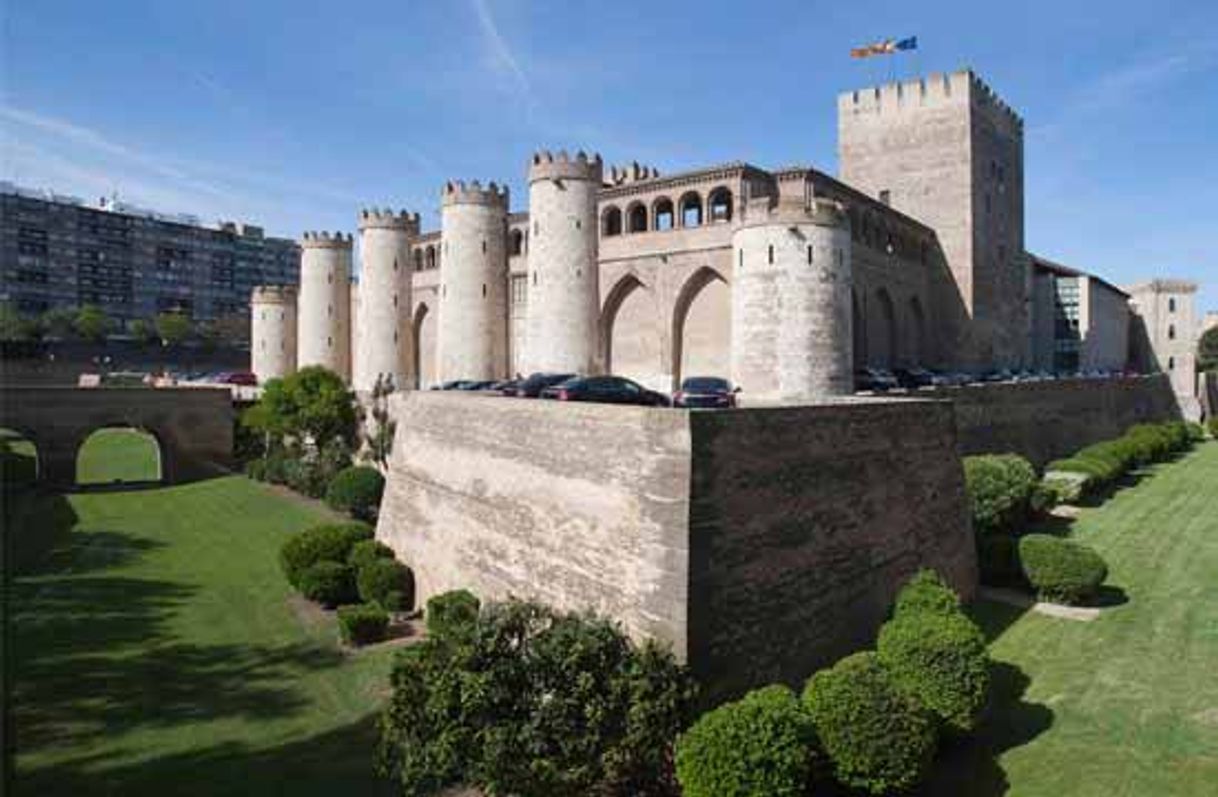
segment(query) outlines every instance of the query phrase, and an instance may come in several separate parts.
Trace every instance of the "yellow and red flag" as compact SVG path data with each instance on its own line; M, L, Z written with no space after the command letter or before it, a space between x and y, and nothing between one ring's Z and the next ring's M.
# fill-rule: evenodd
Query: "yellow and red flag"
M912 50L917 49L917 36L898 40L894 39L888 39L851 49L850 54L852 58L866 58L876 55L892 54L899 51Z

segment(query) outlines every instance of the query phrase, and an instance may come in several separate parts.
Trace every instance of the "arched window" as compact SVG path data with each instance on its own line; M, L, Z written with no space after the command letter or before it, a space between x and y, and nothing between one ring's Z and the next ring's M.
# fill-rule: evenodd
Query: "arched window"
M423 271L423 251L417 248L414 252L414 263L415 271Z
M1169 325L1168 330L1168 340L1175 340L1176 336L1175 325Z
M509 251L511 256L518 256L523 254L524 239L524 235L522 231L518 229L513 229L510 234L510 238Z
M647 208L640 202L635 202L627 208L627 228L629 233L645 232L648 228Z
M428 269L432 269L436 267L436 252L435 247L430 245L426 248L425 259L425 267Z
M666 197L661 197L654 202L652 214L654 221L653 229L657 231L665 231L673 229L674 225L674 207L672 201Z
M689 192L681 197L679 204L680 208L681 226L685 228L694 228L702 225L703 219L703 207L700 195L694 192Z
M609 206L604 212L602 216L602 235L605 237L616 236L622 234L622 214L620 209L615 206Z
M1174 313L1176 310L1176 302L1174 297L1169 297L1168 308L1169 312Z
M729 188L720 187L713 190L708 199L709 218L712 223L727 222L732 219L732 194Z

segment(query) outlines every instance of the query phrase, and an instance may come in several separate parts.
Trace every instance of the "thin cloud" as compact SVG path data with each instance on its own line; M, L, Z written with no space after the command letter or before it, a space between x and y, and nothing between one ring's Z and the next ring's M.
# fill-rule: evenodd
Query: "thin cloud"
M502 72L506 72L517 85L519 92L531 104L535 101L531 82L506 39L501 33L491 12L486 0L471 0L472 4L486 47L489 60Z

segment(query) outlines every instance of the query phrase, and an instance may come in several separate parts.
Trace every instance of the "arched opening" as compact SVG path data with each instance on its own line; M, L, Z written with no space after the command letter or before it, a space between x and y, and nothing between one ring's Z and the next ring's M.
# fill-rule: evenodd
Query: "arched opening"
M724 277L709 267L702 267L688 278L678 294L673 312L672 345L673 390L688 376L716 376L726 378L730 375L730 302L730 288Z
M924 366L928 359L926 351L925 328L925 320L920 301L917 297L912 297L909 304L909 327L907 333L908 359L910 364L916 366Z
M654 225L653 229L657 231L667 231L673 229L674 225L674 207L672 201L666 197L661 197L654 202L652 210L652 216L654 220Z
M519 229L515 229L511 231L509 239L509 252L510 256L519 256L523 254L524 248L524 233Z
M1174 325L1168 325L1168 340L1175 340L1176 336L1176 330Z
M425 249L425 269L434 269L436 266L436 250L434 246L430 245Z
M660 322L652 291L633 274L626 274L611 289L602 311L602 323L603 359L606 372L627 377L651 387L664 382L662 375Z
M422 389L434 384L436 376L435 325L434 317L426 303L419 303L414 314L413 323L413 355L416 378L416 388Z
M423 252L419 248L413 251L414 265L414 270L417 272L423 270Z
M852 288L852 331L853 353L853 366L856 370L866 365L868 361L867 354L865 316L857 293Z
M896 335L895 316L893 303L887 291L881 287L875 294L869 308L870 319L868 334L868 364L874 367L889 368L893 367L896 350Z
M628 231L632 233L646 232L648 228L648 217L646 207L640 202L635 202L630 205L627 210L627 217Z
M701 198L696 192L688 192L682 196L679 203L682 228L695 228L701 226L703 222L703 206Z
M622 234L622 214L620 209L615 206L610 206L604 210L602 217L602 236L607 237L616 236Z
M35 483L40 476L39 459L36 445L30 437L15 429L0 428L0 492L18 488Z
M163 447L157 437L145 430L129 426L111 426L98 429L90 434L77 449L76 464L76 483L80 485L131 484L158 482L164 478L163 459Z
M709 220L713 223L729 222L732 218L733 206L732 192L726 187L718 187L711 192L708 199Z

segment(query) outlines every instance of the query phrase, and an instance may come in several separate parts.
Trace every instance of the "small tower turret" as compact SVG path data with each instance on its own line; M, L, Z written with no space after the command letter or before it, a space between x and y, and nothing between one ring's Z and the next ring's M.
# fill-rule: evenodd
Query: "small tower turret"
M251 293L251 330L250 345L251 361L250 368L261 385L271 379L285 377L295 372L297 355L297 292L295 286L256 286Z
M403 211L396 213L390 210L366 209L361 211L358 221L361 245L361 268L358 286L358 315L353 310L353 387L358 392L371 392L379 376L388 376L396 387L403 388L414 384L414 365L412 361L412 271L410 255L411 242L419 235L420 216Z
M345 233L305 232L301 240L302 253L298 302L298 368L320 365L338 374L345 380L350 380L350 282L353 237Z

